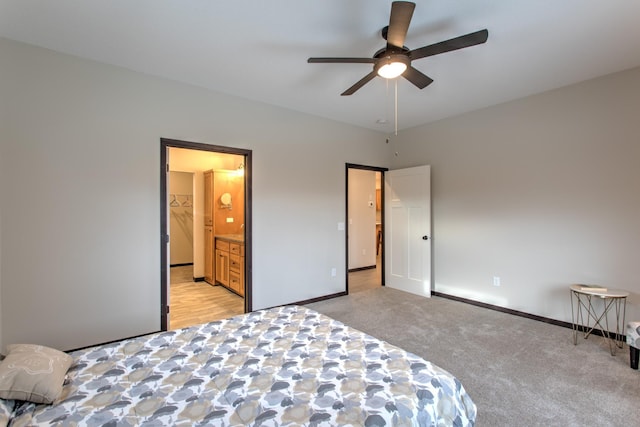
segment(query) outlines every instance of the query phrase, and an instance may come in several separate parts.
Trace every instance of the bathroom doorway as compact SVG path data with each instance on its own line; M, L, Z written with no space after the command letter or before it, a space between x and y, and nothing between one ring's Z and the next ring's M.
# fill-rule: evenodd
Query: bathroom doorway
M161 280L162 330L170 330L220 319L251 311L251 151L176 140L161 139L161 238ZM243 249L233 254L218 251L230 238L234 238L235 247ZM219 265L219 260L228 262Z

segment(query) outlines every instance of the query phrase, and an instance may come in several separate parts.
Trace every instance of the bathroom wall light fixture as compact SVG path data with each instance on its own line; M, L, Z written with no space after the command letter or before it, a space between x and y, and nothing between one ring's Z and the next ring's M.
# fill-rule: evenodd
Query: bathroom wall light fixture
M235 172L236 176L244 176L244 164L242 161L237 168Z

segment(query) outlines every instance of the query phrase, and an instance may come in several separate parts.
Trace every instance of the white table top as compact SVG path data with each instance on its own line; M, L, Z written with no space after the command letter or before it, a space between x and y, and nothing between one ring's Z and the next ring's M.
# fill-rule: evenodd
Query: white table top
M584 294L596 296L603 298L625 298L629 296L629 292L623 290L617 289L611 289L604 287L607 290L590 289L584 284L574 284L569 287L572 291Z

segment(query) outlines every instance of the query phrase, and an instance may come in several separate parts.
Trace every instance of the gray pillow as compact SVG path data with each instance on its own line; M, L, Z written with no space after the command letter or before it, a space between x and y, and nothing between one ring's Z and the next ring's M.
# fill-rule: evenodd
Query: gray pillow
M0 364L0 398L28 401L36 403L52 403L60 395L66 374L73 361L72 357L60 351L39 345L21 344L14 344L7 346L8 353L5 358Z

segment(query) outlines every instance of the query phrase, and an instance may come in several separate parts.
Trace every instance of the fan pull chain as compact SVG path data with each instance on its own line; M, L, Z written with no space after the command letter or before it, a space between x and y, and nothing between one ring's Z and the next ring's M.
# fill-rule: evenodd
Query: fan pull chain
M395 117L395 136L399 135L398 134L398 87L397 83L398 81L396 77L395 82L395 103L394 107Z
M386 122L388 122L390 113L389 108L390 110L389 96L390 98L389 91L390 91L389 84L390 83L389 79L385 79L386 90L385 97L385 113L384 117Z

